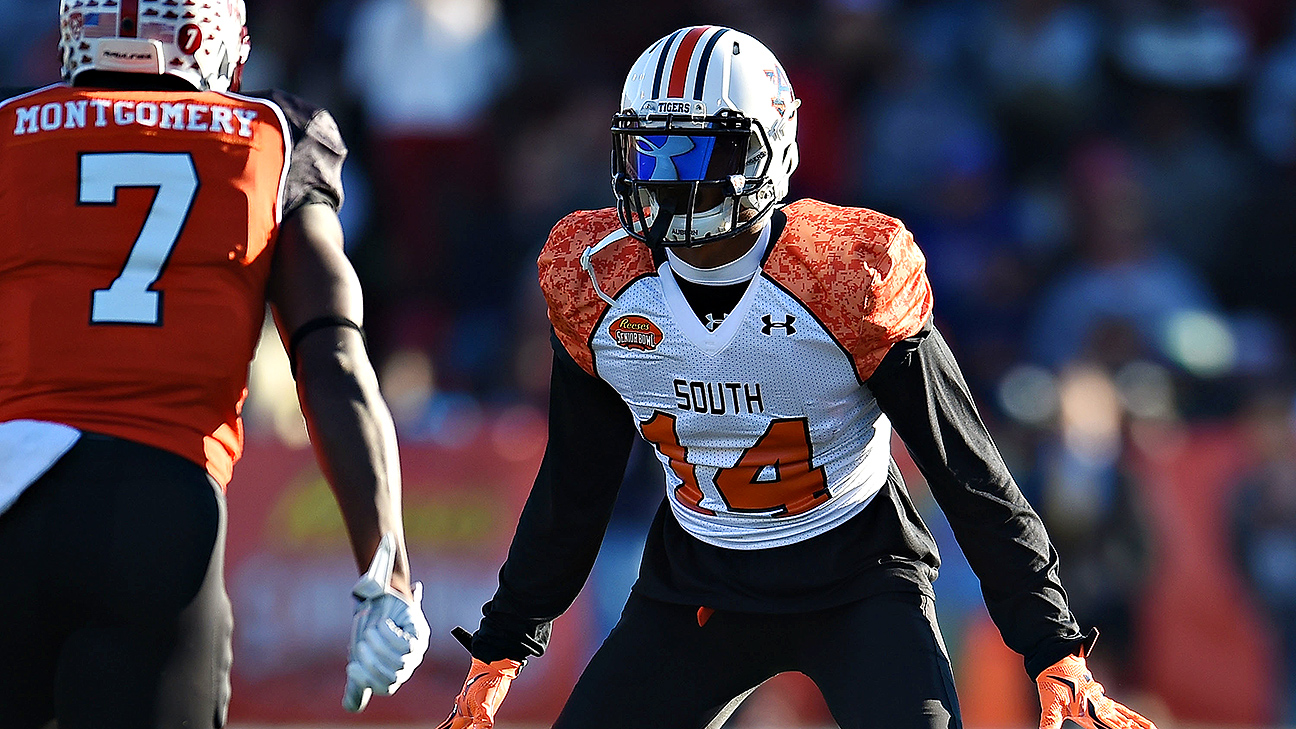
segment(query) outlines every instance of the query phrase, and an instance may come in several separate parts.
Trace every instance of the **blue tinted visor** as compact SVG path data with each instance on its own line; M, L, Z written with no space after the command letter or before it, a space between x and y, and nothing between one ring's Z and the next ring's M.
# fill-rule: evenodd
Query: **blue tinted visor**
M630 136L626 148L625 172L636 181L685 182L727 180L731 175L742 174L744 167L745 135L658 135Z

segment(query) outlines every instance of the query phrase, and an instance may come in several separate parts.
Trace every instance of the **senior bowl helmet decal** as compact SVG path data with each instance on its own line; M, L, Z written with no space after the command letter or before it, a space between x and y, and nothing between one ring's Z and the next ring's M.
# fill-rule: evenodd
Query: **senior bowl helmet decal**
M60 52L64 79L71 81L81 72L92 70L173 75L185 79L198 90L236 91L241 69L249 54L250 46L246 29L246 8L244 0L60 0Z
M623 87L621 110L613 119L612 181L622 224L631 235L652 245L691 246L731 237L760 225L788 191L789 179L798 162L796 139L798 101L780 63L764 45L745 33L716 25L683 28L651 45L634 64Z

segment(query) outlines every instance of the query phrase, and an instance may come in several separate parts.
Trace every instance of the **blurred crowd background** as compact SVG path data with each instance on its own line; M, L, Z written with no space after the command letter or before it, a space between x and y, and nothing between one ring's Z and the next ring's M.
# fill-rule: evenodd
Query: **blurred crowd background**
M1213 597L1259 625L1262 690L1254 719L1296 726L1296 448L1292 361L1296 314L1296 5L1288 0L663 0L636 4L594 0L249 0L253 51L243 86L287 88L332 110L350 147L343 215L349 252L367 288L369 345L404 438L450 447L502 412L543 411L548 383L549 335L533 263L550 227L570 210L610 206L608 125L630 62L651 42L678 27L698 23L729 25L757 36L781 58L801 105L801 162L790 195L873 208L903 219L927 254L938 323L954 347L999 445L1057 543L1076 614L1103 631L1097 659L1112 694L1175 702L1159 695L1150 593L1186 548L1184 573L1214 575L1175 597L1187 619ZM53 2L1 0L0 73L8 86L36 85L58 79ZM644 524L661 495L652 464L633 469L620 506L596 581L601 615L612 621L633 571ZM911 484L945 547L940 604L955 653L972 651L980 595L915 473ZM301 440L283 368L257 365L249 411L250 438ZM1201 475L1200 459L1222 448L1226 464L1203 493L1202 548L1224 560L1220 573L1199 569L1206 558L1175 540L1188 529L1175 474ZM1204 647L1213 624L1186 619L1161 631ZM1186 655L1207 665L1222 658L1206 649Z

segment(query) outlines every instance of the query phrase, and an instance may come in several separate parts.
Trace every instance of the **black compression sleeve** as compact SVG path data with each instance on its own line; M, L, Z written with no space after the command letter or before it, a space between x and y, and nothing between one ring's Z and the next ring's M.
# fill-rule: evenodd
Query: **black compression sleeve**
M488 662L502 658L524 660L529 656L542 654L548 643L550 622L572 604L590 573L613 509L636 432L626 405L609 385L582 370L555 339L550 395L548 443L542 464L519 521L494 597L483 608L484 617L473 641L473 656Z
M932 493L948 519L959 544L980 581L985 602L1007 645L1024 656L1026 668L1032 678L1057 660L1076 650L1083 638L1068 607L1066 595L1058 576L1058 557L1039 517L1021 494L978 413L958 365L940 334L930 324L918 334L895 345L867 383L927 480Z

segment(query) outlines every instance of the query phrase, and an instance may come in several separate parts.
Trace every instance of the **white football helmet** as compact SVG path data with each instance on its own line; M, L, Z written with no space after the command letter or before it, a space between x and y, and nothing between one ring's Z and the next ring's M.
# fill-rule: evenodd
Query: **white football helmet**
M796 139L798 101L782 67L770 50L750 35L728 28L712 26L682 28L650 46L633 65L623 88L621 109L613 118L612 180L622 224L631 235L652 245L691 246L731 237L763 224L788 191L789 178L799 162Z
M83 71L92 70L174 75L190 83L198 90L237 90L241 68L249 56L250 45L246 28L245 0L60 0L60 51L64 78L70 82Z

